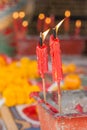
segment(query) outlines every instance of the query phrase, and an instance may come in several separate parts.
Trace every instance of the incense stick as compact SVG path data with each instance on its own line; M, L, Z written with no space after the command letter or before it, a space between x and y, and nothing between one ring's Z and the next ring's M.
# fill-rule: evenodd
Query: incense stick
M42 78L43 91L44 100L46 103L46 91L45 82L45 78Z
M57 82L58 86L58 101L59 109L59 113L61 113L61 93L60 86L60 82Z

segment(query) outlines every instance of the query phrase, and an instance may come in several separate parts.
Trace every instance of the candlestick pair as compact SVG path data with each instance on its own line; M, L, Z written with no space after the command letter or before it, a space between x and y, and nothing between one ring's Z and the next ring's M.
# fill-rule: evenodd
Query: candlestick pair
M63 78L62 73L62 67L61 56L61 52L60 48L59 39L57 37L57 32L61 24L63 23L64 19L58 23L55 27L54 29L53 27L53 32L51 36L50 37L50 52L52 64L52 72L53 80L57 82L58 84L58 97L59 111L61 111L61 95L60 86L60 82L62 79ZM48 57L47 48L46 44L43 43L44 40L49 31L50 30L45 31L44 33L40 33L40 41L36 49L37 57L38 64L38 68L39 74L40 74L42 79L43 87L44 100L46 103L46 92L45 81L44 76L46 72L47 74L48 68Z

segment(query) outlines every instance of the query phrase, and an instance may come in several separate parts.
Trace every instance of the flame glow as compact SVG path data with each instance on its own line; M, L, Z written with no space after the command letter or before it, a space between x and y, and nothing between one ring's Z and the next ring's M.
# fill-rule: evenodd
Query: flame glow
M38 17L39 17L40 20L43 20L45 18L45 14L41 13L40 13Z
M69 10L66 10L65 13L65 17L70 17L71 13Z
M23 21L22 26L27 27L28 25L28 21Z
M12 16L15 20L16 19L20 16L18 16L18 12L14 12Z
M50 30L49 28L47 31L46 29L46 31L42 33L42 40L44 41L46 37Z
M60 26L61 26L65 19L62 20L55 26L56 30L56 35Z
M21 11L20 13L19 11L19 16L20 18L24 18L25 16L25 12Z
M77 20L75 24L77 28L80 28L81 26L81 20Z
M50 24L51 22L51 18L47 17L46 16L45 22L46 24Z

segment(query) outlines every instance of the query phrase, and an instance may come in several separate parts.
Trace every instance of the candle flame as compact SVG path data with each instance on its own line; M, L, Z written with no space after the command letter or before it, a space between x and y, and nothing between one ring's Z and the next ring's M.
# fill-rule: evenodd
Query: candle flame
M49 28L47 31L46 29L46 31L42 33L42 37L43 41L44 41L46 37L50 30Z
M45 14L44 13L40 13L38 17L39 17L40 20L43 20L45 18Z
M45 22L46 24L50 24L51 22L51 18L50 17L46 17Z
M62 20L55 26L56 30L56 35L60 26L61 26L65 19Z
M65 17L68 17L66 18L70 17L71 13L69 10L66 10L65 13Z
M81 26L81 20L77 20L75 24L77 28L80 28Z
M24 18L25 16L25 12L21 11L20 13L19 11L19 16L20 18Z
M16 19L19 17L18 14L18 12L14 12L12 15L13 18Z
M27 27L28 25L28 20L27 22L26 20L22 22L22 26Z

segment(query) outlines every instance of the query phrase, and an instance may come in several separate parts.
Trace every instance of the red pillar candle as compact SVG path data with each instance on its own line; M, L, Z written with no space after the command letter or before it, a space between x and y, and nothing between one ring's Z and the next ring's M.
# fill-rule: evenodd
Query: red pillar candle
M40 33L40 41L36 49L37 59L38 67L38 71L41 76L42 79L43 89L44 100L46 103L46 93L45 80L44 76L45 74L48 70L48 58L47 47L43 42L45 38L49 31L49 30L45 31L44 33Z
M44 23L44 31L48 29L49 27L50 29L51 19L50 17L46 17Z
M53 80L59 82L63 79L62 66L61 57L61 53L59 39L54 37L52 34L50 37L50 51L52 62L52 70Z
M28 21L24 20L26 21L23 21L21 26L21 30L25 35L28 30Z
M57 24L59 25L55 25L57 26L53 29L53 33L50 37L50 51L52 62L52 73L54 81L57 81L59 83L62 79L63 77L62 68L61 53L60 45L59 40L56 36L59 26L60 27L64 20L61 21Z
M70 18L71 12L68 10L66 10L65 13L65 18L66 18L64 22L64 30L67 35L69 33L70 25Z
M47 50L47 46L43 43L42 47L41 45L40 47L39 43L36 49L37 59L38 67L38 71L41 76L41 78L44 78L44 74L48 71L48 57Z
M16 33L17 30L18 32L18 19L19 15L18 17L18 12L14 12L12 16L13 18L13 25L15 33Z
M52 29L55 25L55 16L53 15L50 16L51 21L50 26Z
M43 31L43 27L44 23L45 15L44 13L40 13L38 17L37 24L37 31L39 32Z
M75 25L75 36L79 36L80 35L81 25L81 20L76 20Z
M58 97L59 111L61 114L61 93L60 86L60 82L63 78L62 67L61 52L59 41L59 40L56 36L58 29L64 20L60 21L60 22L55 28L54 30L53 28L53 33L50 37L50 51L52 63L52 72L53 80L57 82L58 86Z

